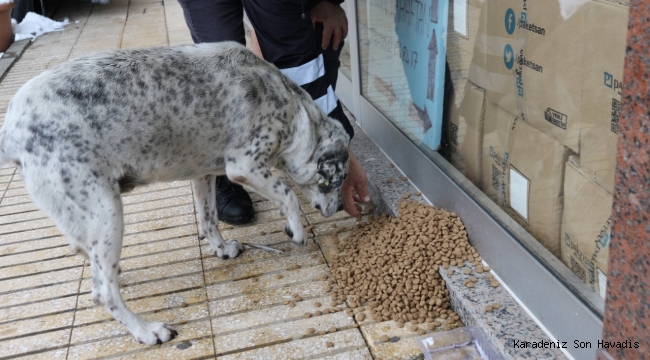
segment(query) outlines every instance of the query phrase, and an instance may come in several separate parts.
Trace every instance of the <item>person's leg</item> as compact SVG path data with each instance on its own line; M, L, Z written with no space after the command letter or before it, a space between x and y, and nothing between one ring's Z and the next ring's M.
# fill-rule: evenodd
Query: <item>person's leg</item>
M334 92L338 68L340 64L338 58L340 51L326 50L326 56L321 49L322 26L314 26L309 16L309 9L302 6L302 2L298 0L242 0L243 4L249 19L255 29L258 42L264 59L276 65L280 70L308 92L325 113L341 122L348 133L353 136L353 129L340 104Z
M183 10L186 23L191 33L194 43L218 42L223 41L236 41L246 46L243 18L243 8L241 0L178 0ZM254 220L254 211L251 197L240 185L230 182L226 175L216 177L216 187L217 213L219 220L234 224L243 224Z
M228 41L236 41L244 45L246 44L243 20L243 9L241 0L178 0L183 9L184 17L190 31L194 43L198 43Z

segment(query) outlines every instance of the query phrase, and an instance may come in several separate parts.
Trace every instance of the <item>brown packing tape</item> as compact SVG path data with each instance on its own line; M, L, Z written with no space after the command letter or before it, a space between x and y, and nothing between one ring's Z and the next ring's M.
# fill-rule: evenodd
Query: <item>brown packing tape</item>
M569 162L566 166L565 181L565 199L562 226L562 238L561 259L574 273L604 297L605 281L603 277L607 275L607 267L611 226L611 218L613 199L608 193L591 180L573 164Z
M593 1L587 12L587 34L584 53L585 79L582 99L583 107L583 128L581 134L581 170L610 194L613 194L618 134L618 126L620 103L623 74L628 15L628 8L620 5L602 1Z
M450 116L449 135L452 151L451 163L474 184L479 186L481 177L481 162L483 131L483 122L485 111L485 95L484 90L470 83L469 82L462 97L463 98L458 109L453 101L451 105Z

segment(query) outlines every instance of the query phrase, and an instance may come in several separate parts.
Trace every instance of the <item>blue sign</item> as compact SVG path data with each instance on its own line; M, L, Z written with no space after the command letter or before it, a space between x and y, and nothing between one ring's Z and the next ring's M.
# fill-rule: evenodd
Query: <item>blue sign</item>
M507 69L511 70L514 64L515 56L512 48L510 44L506 44L506 45L504 49L504 63Z
M506 12L505 15L505 28L508 34L513 34L515 30L516 26L516 22L515 13L510 7Z

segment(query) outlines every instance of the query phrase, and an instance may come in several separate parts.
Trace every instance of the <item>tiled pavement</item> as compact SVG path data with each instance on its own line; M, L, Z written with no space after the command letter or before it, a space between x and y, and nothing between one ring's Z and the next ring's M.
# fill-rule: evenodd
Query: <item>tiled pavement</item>
M280 255L259 250L248 250L234 260L220 260L213 256L207 242L199 241L190 182L159 184L141 188L124 197L125 213L125 232L120 281L124 298L130 308L148 319L168 322L179 331L179 337L170 343L153 346L140 345L101 308L94 305L90 298L90 272L82 257L72 254L66 240L43 213L31 201L15 168L0 168L0 359L20 357L51 359L104 358L208 358L233 359L248 358L271 359L299 358L322 359L411 358L418 354L412 334L403 333L391 321L379 324L366 320L359 329L355 319L342 312L307 318L303 314L314 311L313 302L329 303L325 289L327 284L320 276L328 273L327 258L332 249L326 243L333 225L350 226L357 221L340 213L332 219L324 219L302 199L303 220L306 225L314 225L315 241L308 247L294 247L284 233L284 220L274 204L254 196L258 220L244 228L221 225L225 239L235 238L253 243L272 245L285 251ZM44 35L29 47L0 84L0 113L4 114L11 96L30 78L63 61L90 52L111 49L192 43L177 0L113 0L109 5L96 5L75 0L67 0L54 15L55 19L70 18L71 23L65 31ZM377 339L388 331L403 338L399 342L382 344ZM324 330L336 326L337 332L305 336L306 328ZM282 304L295 293L304 299L293 308ZM325 347L330 340L335 347Z

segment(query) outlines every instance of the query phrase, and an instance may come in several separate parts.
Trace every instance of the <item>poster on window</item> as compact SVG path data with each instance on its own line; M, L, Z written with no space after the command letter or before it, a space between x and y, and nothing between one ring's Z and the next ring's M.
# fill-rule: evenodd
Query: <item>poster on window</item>
M367 25L367 43L361 37L362 60L367 50L367 61L362 61L362 71L364 75L364 96L368 99L412 140L435 151L440 146L444 88L448 2L443 0L391 0L375 1L369 0L365 2Z

